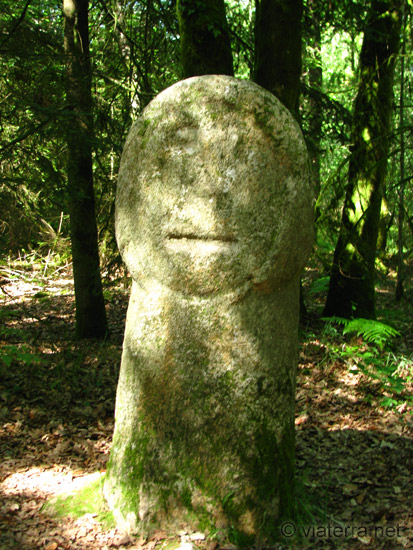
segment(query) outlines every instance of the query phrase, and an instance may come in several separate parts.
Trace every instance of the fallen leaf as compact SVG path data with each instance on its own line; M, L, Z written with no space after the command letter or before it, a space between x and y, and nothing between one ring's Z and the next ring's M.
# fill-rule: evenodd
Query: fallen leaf
M167 538L167 532L164 530L158 530L160 531L156 531L150 540L154 540L156 542L163 540Z
M399 413L402 413L406 410L407 406L407 402L405 402L396 408Z
M139 547L143 546L146 542L147 538L143 535L142 536L142 533L137 541L137 546Z
M198 532L191 534L189 538L191 539L190 540L195 542L196 541L200 541L205 540L205 534L203 533Z
M363 502L367 493L367 489L366 489L358 495L356 496L356 500L359 505L361 505Z
M295 425L298 426L302 424L303 424L308 421L309 417L310 416L306 413L302 414L298 417L295 420Z
M111 542L110 546L113 547L118 547L129 544L130 543L134 541L127 535L119 535L115 537L115 539Z
M351 483L343 485L343 493L346 495L354 495L359 489L358 485L357 485Z
M357 537L359 541L366 545L369 545L371 542L371 537L364 537L361 536Z

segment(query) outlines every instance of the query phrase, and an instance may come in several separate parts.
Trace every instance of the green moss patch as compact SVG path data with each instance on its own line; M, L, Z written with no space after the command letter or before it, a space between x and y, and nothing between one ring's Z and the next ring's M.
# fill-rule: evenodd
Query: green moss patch
M88 479L85 484L71 492L62 494L49 500L44 507L44 511L53 516L58 517L69 517L79 518L87 514L93 514L97 521L102 524L104 528L113 528L115 524L113 515L107 506L103 493L104 474L97 472L87 477Z

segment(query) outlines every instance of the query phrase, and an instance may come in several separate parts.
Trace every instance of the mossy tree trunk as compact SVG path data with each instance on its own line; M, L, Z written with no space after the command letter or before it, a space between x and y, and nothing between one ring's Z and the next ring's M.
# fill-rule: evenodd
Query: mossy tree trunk
M224 0L178 0L177 9L181 39L182 70L184 78L208 74L224 74L233 76L233 63L230 40L226 18L225 5Z
M360 78L357 96L355 101L351 134L351 155L341 228L334 255L328 294L324 314L330 316L375 318L375 292L374 288L376 249L380 220L380 214L385 181L391 122L395 58L399 49L401 22L401 8L402 0L372 0L369 17L364 36L359 65Z
M70 225L76 305L76 333L79 338L104 338L107 332L107 324L100 273L93 181L92 156L93 123L92 114L91 77L88 26L88 0L63 0L64 22L64 46L66 62L66 94L67 110L66 130L68 155L67 166L68 188L70 207Z
M301 30L302 0L256 0L255 45L255 56L254 81L274 94L293 114L297 117L300 89L300 80L302 64L301 57Z

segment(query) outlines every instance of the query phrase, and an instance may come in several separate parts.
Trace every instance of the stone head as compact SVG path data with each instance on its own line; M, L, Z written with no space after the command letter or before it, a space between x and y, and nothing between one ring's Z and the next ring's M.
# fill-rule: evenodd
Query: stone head
M308 159L302 134L295 120L275 97L254 83L225 76L208 75L184 80L162 92L148 105L130 131L124 148L119 175L116 208L116 235L121 254L134 280L141 282L153 278L172 289L186 294L203 295L225 293L252 288L270 292L299 274L308 256L312 242L313 193L310 183Z

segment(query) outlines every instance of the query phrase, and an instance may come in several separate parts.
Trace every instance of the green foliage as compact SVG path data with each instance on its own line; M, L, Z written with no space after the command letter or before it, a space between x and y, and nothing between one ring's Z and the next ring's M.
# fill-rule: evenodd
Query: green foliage
M318 278L312 283L310 288L308 292L308 295L312 295L327 291L328 289L329 280L329 276L324 276L319 278Z
M0 249L14 253L45 246L49 249L59 228L61 212L65 214L60 236L67 239L69 232L66 181L66 159L65 128L70 121L64 102L64 84L63 26L61 5L49 1L30 3L24 13L19 3L3 0L0 12L0 94L2 98L0 107ZM105 261L110 262L116 247L113 228L114 198L118 165L126 133L136 115L157 93L178 79L179 67L179 42L177 38L177 24L173 2L161 0L139 3L123 0L116 2L108 1L90 7L90 29L94 102L94 178L100 243L105 245L106 254Z
M359 318L351 319L347 319L333 316L324 320L330 323L336 323L344 327L343 330L343 334L348 334L355 333L363 338L367 342L373 344L381 349L383 349L385 345L390 343L391 339L401 335L398 330L384 323L375 320Z
M352 372L360 371L370 379L383 396L380 403L383 407L392 407L406 400L413 400L412 396L406 395L406 384L411 382L413 374L413 357L408 357L401 354L397 354L388 349L394 338L400 335L399 331L388 325L378 321L359 318L349 320L336 317L324 319L326 323L323 333L329 340L329 359L344 361ZM341 334L346 335L355 334L358 338L362 337L362 342L345 342L340 345L330 342L338 339L341 335L337 327L342 327ZM366 399L372 399L368 394Z
M15 362L21 363L28 367L38 364L42 361L42 358L36 354L32 352L29 346L24 344L2 344L0 348L0 371L9 369ZM5 327L0 327L0 338L5 339L21 339L22 335L22 331L16 328L4 326ZM0 310L0 321L5 321L19 316L18 312L11 310Z
M367 21L367 14L370 4L363 2L330 2L327 8L325 3L316 0L304 1L303 35L306 46L303 50L303 95L301 111L302 125L313 161L316 189L319 194L316 208L317 240L316 253L325 265L331 265L332 254L338 235L351 150L350 143L350 131L353 107L360 75L358 67L361 45ZM412 219L407 213L413 204L413 188L401 173L400 158L403 154L406 173L411 173L413 150L411 146L412 90L407 72L404 77L404 115L402 120L399 109L401 86L401 54L397 58L394 88L393 130L390 136L389 166L385 194L388 212L380 237L383 249L379 251L386 258L385 265L389 268L389 258L393 263L396 257L399 229L397 224L398 202L401 188L405 187L406 203L404 209L406 214L402 223L405 259L411 257L413 240ZM405 62L412 57L412 43L409 39L412 23L410 10L406 8L406 27L404 31L406 45ZM401 152L401 136L404 135L405 147ZM321 123L320 129L314 121Z
M226 9L228 25L230 30L230 34L233 58L234 66L234 73L236 77L246 79L251 77L253 71L254 57L254 27L255 5L254 0L226 0Z
M39 363L42 361L41 357L31 352L29 347L24 345L2 345L0 352L0 367L2 363L4 367L9 368L14 361L19 362L24 364L27 366L31 366ZM4 331L1 332L4 334Z
M10 256L2 261L0 258L0 275L4 276L8 281L19 281L35 283L42 288L48 282L48 278L55 277L62 270L67 269L70 262L70 249L67 240L59 237L58 242L50 243L52 247L47 249L47 254L44 254L42 250L27 252L21 250L17 258L13 259ZM41 297L39 294L34 297ZM63 295L66 292L62 290ZM10 314L6 312L5 315Z
M67 240L69 233L65 168L67 156L64 132L70 118L64 105L64 85L63 28L61 6L49 0L29 3L26 11L18 1L2 0L0 14L0 96L0 249L15 254L22 250L47 252L52 249L56 233ZM113 227L114 201L119 160L126 134L133 120L156 94L180 78L180 40L174 0L151 0L145 3L128 0L98 0L89 10L93 87L94 129L94 179L98 227L103 269L115 269L119 265ZM320 181L317 208L317 252L325 265L330 264L339 228L349 156L351 113L358 81L358 61L368 5L360 0L323 2L304 0L303 33L303 65L301 122L310 151L318 153ZM391 159L386 196L389 212L393 213L387 224L387 254L384 265L397 254L398 229L396 224L398 195L400 187L399 148L401 133L405 135L405 173L410 174L413 158L411 132L412 87L408 85L409 74L406 70L404 91L406 110L403 127L399 125L399 112L394 112ZM230 34L235 74L242 78L250 78L254 60L255 0L226 0L226 13ZM405 258L410 258L413 243L412 218L407 214L404 220ZM408 180L405 184L405 208L408 213L413 203L413 192ZM401 73L398 59L394 92L396 107L399 103ZM312 124L313 116L321 117L321 130L317 132ZM411 41L407 40L405 59L412 58ZM408 13L405 34L411 34L411 19ZM315 82L311 72L320 69L320 80Z
M309 471L305 470L301 476L295 480L295 505L293 519L296 524L302 526L317 525L321 525L325 523L327 519L328 500L327 493L319 490L318 487L314 487L313 483L309 479Z
M62 47L63 39L60 24L60 9L53 5L30 3L22 19L22 6L12 2L3 2L0 12L0 28L9 32L0 32L0 69L2 76L0 83L0 94L3 99L0 105L1 130L0 135L0 247L14 252L22 248L35 247L39 241L47 239L48 231L43 221L54 226L57 208L62 205L62 199L64 156L61 149L61 141L56 130L61 112L62 91L61 80L63 65Z

